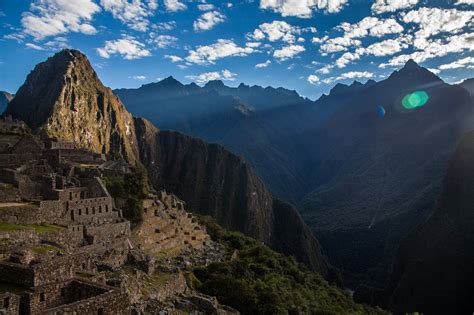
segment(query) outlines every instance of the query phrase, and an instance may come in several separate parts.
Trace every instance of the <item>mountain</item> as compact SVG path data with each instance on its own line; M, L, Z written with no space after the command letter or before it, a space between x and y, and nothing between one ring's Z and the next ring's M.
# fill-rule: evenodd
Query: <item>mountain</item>
M4 114L22 120L38 133L53 137L57 137L74 143L80 147L87 148L97 152L109 154L123 158L133 163L137 162L138 154L134 138L133 116L128 113L115 95L101 83L86 56L76 50L64 50L45 61L39 64L35 68L28 76L25 82L20 88Z
M292 255L326 277L332 277L334 273L321 251L321 247L293 207L275 200L247 162L218 145L212 145L177 132L160 130L147 120L133 117L109 88L103 86L86 57L78 51L66 49L36 66L9 105L6 114L25 121L34 130L43 135L61 138L97 152L102 152L146 167L151 181L156 189L166 189L176 194L187 203L187 208L193 211L214 216L224 227L241 231L264 242L288 255ZM178 93L184 87L170 77L158 84L164 89Z
M9 102L10 102L13 97L13 95L5 91L0 91L0 113L3 113L7 107Z
M158 102L149 102L136 91L135 98L124 101L134 108L141 106L153 107L153 112L167 112L166 127L221 145L233 152L246 158L273 194L299 209L304 219L321 242L331 261L343 270L348 285L354 287L361 283L383 285L388 277L393 254L402 238L430 215L435 200L441 189L441 182L450 157L462 136L473 127L473 101L464 88L447 84L428 70L409 60L404 67L392 73L387 79L377 82L370 80L364 83L356 82L350 85L336 84L328 95L324 95L314 102L301 99L298 103L281 103L262 109L256 109L240 94L238 100L254 110L245 115L234 110L237 91L244 90L245 84L235 88L226 87L222 82L210 82L201 89L217 91L218 95L208 98L188 97L163 98ZM208 108L206 101L218 104L218 108L229 108L225 112L207 111L205 120L196 119L184 106ZM253 94L260 93L255 99L264 99L264 89L253 89ZM152 120L160 120L159 115L143 115ZM232 99L218 99L225 94ZM163 92L155 91L157 98Z
M465 80L459 84L461 86L467 90L468 90L472 97L473 95L474 97L474 78L470 78Z
M383 284L386 280L393 253L402 238L429 215L440 189L443 176L449 160L463 134L473 128L473 104L467 92L462 88L446 84L426 69L411 61L400 70L393 73L390 77L346 98L346 103L332 115L316 130L301 136L309 141L318 142L321 150L315 153L311 170L312 190L308 192L299 204L304 219L318 236L333 263L344 270L352 285L362 282ZM422 106L414 108L407 103L411 98L427 102ZM378 112L379 106L383 106L385 114L381 117Z
M257 85L249 86L242 83L236 88L225 86L223 82L219 80L210 81L202 88L205 90L216 90L220 95L233 96L254 109L254 110L259 111L276 108L293 104L291 105L302 103L310 101L300 96L296 91L279 88L268 87L264 88Z
M397 314L404 314L416 311L427 314L471 314L474 308L472 280L474 276L474 232L472 228L474 221L472 206L474 202L474 167L472 163L474 159L474 133L472 132L463 138L450 162L448 170L443 182L442 191L433 212L428 219L408 235L401 244L395 257L390 281L384 293L377 293L382 298L371 302L389 307ZM358 296L359 300L369 302L366 296Z

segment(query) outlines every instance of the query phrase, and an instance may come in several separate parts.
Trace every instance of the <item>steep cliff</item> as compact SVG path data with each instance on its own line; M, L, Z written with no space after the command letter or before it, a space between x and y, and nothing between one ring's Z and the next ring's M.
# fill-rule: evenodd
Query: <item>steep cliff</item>
M474 132L465 136L451 160L447 174L444 179L442 192L433 213L428 220L415 229L401 244L395 259L390 282L386 290L387 299L391 308L398 314L417 311L428 314L471 314L474 309L474 287L472 283L474 276L474 213L472 207L474 203Z
M262 241L280 252L291 255L332 280L338 281L337 275L322 254L320 245L294 208L274 198L246 161L216 144L208 144L203 141L172 131L160 131L148 121L137 117L135 123L141 161L148 170L154 187L161 189L168 189L183 198L191 211L212 216L222 225L227 228L240 231Z
M47 60L37 65L20 88L14 98L9 104L5 114L24 121L34 130L50 137L58 137L74 143L80 147L88 148L94 151L126 159L132 163L137 161L137 154L132 116L126 110L118 98L113 94L111 90L103 85L85 55L75 50L64 50Z
M175 132L159 130L147 120L132 117L112 92L101 83L84 54L74 50L64 50L35 67L8 107L7 113L26 122L34 131L73 142L77 145L125 159L132 163L142 163L147 169L154 188L169 190L187 202L187 208L195 212L212 215L224 227L242 232L264 242L286 254L294 256L325 276L329 276L331 268L322 253L320 245L303 222L294 208L275 200L245 160L229 152L219 145L215 145ZM165 83L177 92L180 88L169 78Z

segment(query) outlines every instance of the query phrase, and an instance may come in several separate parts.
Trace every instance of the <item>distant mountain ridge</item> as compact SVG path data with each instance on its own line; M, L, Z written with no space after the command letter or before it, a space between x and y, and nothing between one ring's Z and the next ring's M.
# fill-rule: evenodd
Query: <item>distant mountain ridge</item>
M156 189L166 189L180 196L187 204L187 208L198 213L212 215L225 227L243 232L289 255L293 255L314 270L329 278L336 274L321 251L321 247L294 208L275 199L245 160L229 152L219 145L212 145L177 132L161 131L145 119L133 117L109 88L103 85L85 55L75 50L65 49L36 66L9 105L5 114L24 121L35 131L44 136L60 138L93 151L107 154L147 168L151 181ZM183 88L170 78L160 83L177 94ZM217 95L216 91L206 92Z
M380 83L370 80L364 83L336 84L331 91L314 102L303 100L298 103L279 104L272 108L270 99L266 109L253 111L247 116L235 110L235 99L221 99L222 95L208 95L202 100L196 97L180 97L148 103L142 99L136 89L136 97L125 99L125 104L132 108L153 106L153 113L160 113L160 107L175 109L167 112L166 128L185 132L213 143L220 143L233 152L244 156L253 166L272 192L279 198L295 205L321 241L331 260L346 273L350 285L361 283L383 284L389 273L392 255L402 238L429 215L441 187L442 178L450 157L462 135L474 127L472 99L464 87L446 84L434 74L411 60ZM187 107L210 108L207 102L224 111L207 111L204 119L197 119L182 109ZM415 92L414 99L426 92L426 104L414 109L404 107L403 101ZM224 91L237 88L227 88L220 82L210 82L212 90ZM160 120L158 114L143 115L153 120Z

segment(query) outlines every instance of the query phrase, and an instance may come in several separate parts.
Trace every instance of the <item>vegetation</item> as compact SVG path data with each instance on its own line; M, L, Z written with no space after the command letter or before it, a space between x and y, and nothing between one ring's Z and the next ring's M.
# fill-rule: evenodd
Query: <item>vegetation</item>
M42 245L35 246L31 248L32 251L36 253L40 254L56 251L64 252L63 251L58 249L57 247L46 244L40 244Z
M0 223L0 232L6 232L24 230L33 230L38 233L42 233L51 231L55 231L60 230L65 228L63 227L54 225L42 224L41 225L37 224L18 224L4 223Z
M207 216L200 220L206 225L209 233L214 240L226 244L231 251L238 250L239 254L237 258L220 263L215 263L208 266L194 269L194 277L188 274L187 279L197 289L207 294L216 296L220 302L235 308L244 314L384 314L382 310L369 308L355 303L350 296L339 288L329 284L317 273L311 272L291 258L279 254L253 239L236 232L230 232L223 229Z
M143 201L146 197L150 187L146 170L141 167L134 168L132 173L121 177L106 178L106 186L113 198L125 200L123 212L124 217L129 220L134 224L139 223L143 220Z

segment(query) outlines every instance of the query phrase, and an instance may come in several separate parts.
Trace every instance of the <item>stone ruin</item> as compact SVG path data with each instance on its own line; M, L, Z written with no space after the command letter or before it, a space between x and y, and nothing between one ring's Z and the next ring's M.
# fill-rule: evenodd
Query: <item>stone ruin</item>
M130 222L123 217L122 210L124 206L111 197L104 182L104 176L122 176L131 173L131 168L127 163L119 161L107 161L105 156L77 148L72 144L56 139L41 140L20 128L15 129L10 126L7 133L0 131L0 314L136 314L149 313L150 305L144 298L151 299L160 303L170 298L179 296L179 304L194 305L195 310L202 309L200 305L183 295L188 289L181 270L187 266L176 265L172 272L166 275L166 281L158 282L157 270L163 269L157 262L158 258L168 257L168 253L194 250L204 253L214 246L204 227L199 224L193 216L185 211L185 204L175 196L162 191L143 202L144 220L132 233ZM212 304L217 314L220 304L216 303L206 304L206 314ZM143 283L153 282L157 283L152 289L144 287ZM133 264L132 273L121 272ZM230 308L222 314L235 313Z

